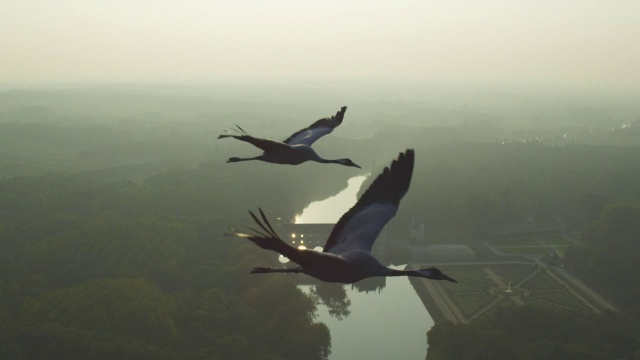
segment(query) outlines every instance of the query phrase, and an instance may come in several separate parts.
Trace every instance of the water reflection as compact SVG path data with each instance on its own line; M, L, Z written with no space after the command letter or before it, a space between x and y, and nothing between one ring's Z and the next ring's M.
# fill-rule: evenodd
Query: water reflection
M373 359L424 359L427 351L426 333L433 325L433 321L407 278L406 277L384 278L385 284L373 284L381 278L372 278L373 283L358 283L348 286L333 284L321 284L334 286L330 289L312 289L315 285L299 285L306 294L316 291L323 294L330 304L350 304L346 308L348 317L343 322L331 313L346 307L336 306L333 311L319 299L316 322L324 322L329 328L332 342L330 360ZM326 291L330 295L324 295Z
M342 284L332 283L320 283L310 287L309 292L310 296L320 305L326 306L330 316L340 321L348 317L351 312L349 308L352 302L347 295L346 286ZM374 292L380 294L386 285L386 277L375 277L362 280L356 283L350 285L352 290L365 293Z
M351 302L347 296L344 286L345 285L333 283L320 283L322 284L315 285L310 288L310 295L318 302L326 306L328 310L329 315L339 320L342 320L347 317L350 313L349 307Z
M351 285L351 287L359 292L363 292L367 293L376 291L379 294L386 286L386 277L371 277L373 278L368 278L360 281Z

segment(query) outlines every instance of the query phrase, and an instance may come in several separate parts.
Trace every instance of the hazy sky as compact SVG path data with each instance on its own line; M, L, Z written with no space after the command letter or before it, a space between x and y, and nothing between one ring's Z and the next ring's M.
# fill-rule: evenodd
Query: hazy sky
M560 84L584 87L639 87L640 81L640 0L587 0L485 1L472 0L316 1L282 0L259 1L173 0L0 0L0 83L66 81L133 82L210 81L236 79L331 80L344 79L367 80L471 81L476 82Z

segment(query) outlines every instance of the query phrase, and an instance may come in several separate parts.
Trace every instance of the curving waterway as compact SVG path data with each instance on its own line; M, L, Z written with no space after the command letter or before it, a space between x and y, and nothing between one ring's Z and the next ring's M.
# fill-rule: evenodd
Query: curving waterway
M346 294L351 303L349 307L350 314L341 320L331 316L326 306L321 304L318 308L316 321L326 323L331 333L332 346L330 360L372 359L425 359L427 346L426 332L433 326L434 322L407 278L401 277L395 278L387 278L384 288L377 291L361 292L349 285L345 286ZM312 203L296 219L296 223L333 223L356 202L356 195L367 176L359 176L350 179L348 187L335 196L326 200ZM310 293L312 285L301 285L300 288L306 293ZM330 213L335 218L328 218Z
M427 344L426 332L435 324L411 285L407 278L389 278L384 289L379 292L360 292L346 284L347 296L351 302L349 308L350 314L341 321L329 315L328 308L322 304L318 306L316 321L325 323L330 330L332 345L330 359L335 360L370 359L384 359L423 360L426 355ZM298 286L305 292L309 293L311 285Z
M357 202L357 194L362 184L367 179L366 175L354 176L348 180L348 186L337 194L324 200L312 202L303 210L302 214L295 216L295 224L314 223L336 223L342 215L352 207Z

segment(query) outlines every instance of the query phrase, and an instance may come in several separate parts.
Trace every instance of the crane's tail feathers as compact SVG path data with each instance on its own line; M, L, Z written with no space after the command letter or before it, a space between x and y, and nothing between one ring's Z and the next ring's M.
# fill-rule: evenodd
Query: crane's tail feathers
M268 220L264 212L260 207L259 210L259 211L264 222L269 229L271 234L276 235L274 236L278 237L277 233L275 231Z
M248 135L248 133L238 125L236 123L236 128L230 127L229 129L224 131L225 133L218 136L218 139L233 137L238 138L239 135L236 134L247 135Z
M250 214L254 220L265 232L267 234L272 237L276 238L280 238L279 237L269 222L266 216L261 208L259 208L259 211L263 221L262 223L258 218L253 212L249 211Z
M262 210L260 210L264 223L251 211L249 212L254 221L259 225L260 229L249 227L245 227L248 231L247 233L237 232L231 229L225 235L248 239L262 248L276 251L281 253L291 247L282 240L271 226Z
M237 232L232 229L225 235L247 239L264 249L275 251L295 262L299 264L300 259L300 250L288 244L280 238L271 225L263 211L260 209L262 220L253 212L249 211L250 214L259 227L258 229L249 227L247 227L248 233Z

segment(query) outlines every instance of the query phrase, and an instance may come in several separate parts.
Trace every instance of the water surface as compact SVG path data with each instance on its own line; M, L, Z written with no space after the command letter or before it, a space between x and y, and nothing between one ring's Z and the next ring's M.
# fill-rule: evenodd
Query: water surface
M331 360L378 359L424 360L426 355L426 332L433 326L434 322L427 311L407 278L400 277L387 278L386 285L380 292L359 292L346 284L347 295L351 301L350 310L350 315L340 321L330 316L326 306L319 304L316 321L325 323L330 329L332 344ZM301 286L304 292L309 293L311 285Z

